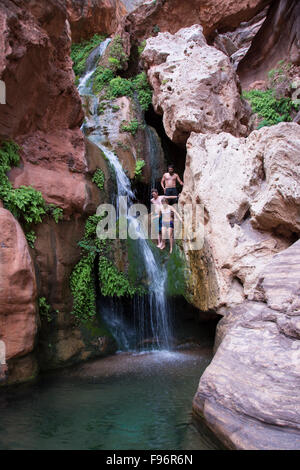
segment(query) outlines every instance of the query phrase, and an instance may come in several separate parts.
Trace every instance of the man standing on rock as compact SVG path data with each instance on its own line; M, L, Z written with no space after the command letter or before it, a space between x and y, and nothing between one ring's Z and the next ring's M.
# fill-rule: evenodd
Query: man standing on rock
M179 177L177 173L175 173L174 164L173 166L172 164L168 166L168 172L164 174L161 183L165 196L169 198L169 202L171 205L177 202L178 200L178 194L176 186L177 180L183 187L183 183Z

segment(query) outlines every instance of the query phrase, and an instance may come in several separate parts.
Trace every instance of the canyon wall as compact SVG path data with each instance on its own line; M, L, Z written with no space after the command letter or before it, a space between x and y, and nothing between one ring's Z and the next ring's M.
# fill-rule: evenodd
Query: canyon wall
M27 357L37 343L37 312L38 298L45 297L53 310L58 312L55 323L45 324L39 333L42 349L40 366L51 367L67 364L101 354L97 340L90 331L98 331L96 325L88 331L80 331L71 315L72 299L69 286L70 273L80 258L80 251L77 242L82 238L86 218L95 213L97 206L108 197L105 191L101 193L91 181L95 168L102 168L106 177L106 191L109 187L110 175L107 165L98 149L91 144L86 146L80 127L83 120L81 101L75 86L70 53L71 38L65 1L15 2L5 0L0 7L1 38L3 43L0 53L0 78L5 81L7 93L7 105L0 105L0 141L12 139L20 145L21 164L11 170L9 177L13 187L30 186L41 192L47 204L55 204L63 210L63 220L58 223L48 216L35 228L37 236L34 250L29 247L18 223L3 210L3 219L18 247L12 275L8 273L9 265L4 270L1 279L1 292L5 292L9 278L11 282L11 289L15 290L15 303L20 305L18 284L23 276L26 298L23 309L14 308L21 330L17 326L17 322L10 321L13 306L4 305L0 312L3 340L7 343L9 372L19 380L18 375L22 374L22 380L32 377L36 365L25 368L22 360L17 373L17 358ZM22 334L29 343L25 346L16 346L11 351L11 342L18 333L22 344Z
M203 419L215 433L228 447L236 449L299 449L300 427L299 403L294 389L299 381L298 359L300 345L298 326L299 309L297 297L300 287L298 255L299 239L300 128L296 123L283 123L253 131L250 124L247 106L238 93L238 79L226 55L207 45L200 25L179 30L176 34L160 33L148 40L142 56L154 92L153 107L162 115L166 132L173 141L182 144L186 142L187 154L184 187L180 197L180 206L190 203L201 204L204 210L204 237L201 249L191 251L189 242L183 241L183 247L190 270L187 297L199 310L218 313L223 317L218 326L214 359L201 378L193 406L195 419ZM229 84L223 92L227 76Z

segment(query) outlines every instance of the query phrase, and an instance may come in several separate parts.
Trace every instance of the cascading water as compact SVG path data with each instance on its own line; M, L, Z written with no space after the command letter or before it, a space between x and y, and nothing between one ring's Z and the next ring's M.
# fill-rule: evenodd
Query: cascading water
M101 131L100 120L97 112L98 106L98 98L93 92L93 75L96 69L99 58L104 52L110 41L108 38L92 52L87 62L86 72L80 81L78 89L83 101L88 101L89 114L87 120L82 129L86 136L101 149L114 169L117 186L117 200L122 196L127 198L127 220L136 236L136 250L140 254L147 276L149 293L146 297L135 298L133 306L137 332L135 342L135 347L143 347L148 340L153 348L170 349L170 324L169 311L166 293L167 272L165 266L158 262L150 246L149 242L143 235L141 227L137 220L128 214L128 210L135 200L135 196L132 190L130 180L126 175L117 156L103 144L105 140ZM122 347L128 349L132 343L132 331L116 310L109 300L101 313L107 323L116 334L117 339ZM128 338L126 333L123 328L128 330Z

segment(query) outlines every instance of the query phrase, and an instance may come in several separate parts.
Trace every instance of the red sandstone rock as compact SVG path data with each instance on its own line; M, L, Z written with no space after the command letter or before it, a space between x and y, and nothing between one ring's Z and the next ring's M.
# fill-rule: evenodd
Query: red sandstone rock
M271 6L268 12L266 20L253 40L252 44L248 52L239 65L237 70L244 88L246 88L252 82L267 79L267 72L276 67L279 60L286 60L298 65L300 64L300 3L296 0L276 0Z
M57 224L51 219L47 219L35 228L37 235L36 248L33 253L38 280L38 295L45 298L54 310L59 309L60 315L51 327L55 332L52 344L57 356L47 360L46 368L78 360L83 360L97 353L81 335L70 313L72 309L72 298L69 287L69 275L81 256L77 242L82 238L86 217L94 213L101 200L100 192L91 181L91 173L102 166L106 176L106 190L109 179L109 173L99 151L91 150L91 146L86 149L84 138L79 128L83 119L81 101L74 83L74 76L70 54L71 37L67 19L65 1L44 0L37 2L33 0L16 2L5 0L0 5L0 36L3 46L0 50L0 79L5 81L7 88L7 105L0 105L0 141L11 137L21 145L21 165L17 168L13 168L9 176L14 186L31 185L42 193L47 203L53 203L64 209L64 221ZM12 338L19 335L24 355L32 350L36 330L31 329L32 337L28 334L17 309L6 326L6 336ZM24 374L19 374L15 362L9 378L9 383L25 380ZM5 272L0 281L0 291L5 290L9 271ZM11 282L12 298L18 295L18 289ZM48 333L43 326L39 338L46 338ZM27 362L26 371L34 363L33 359ZM12 339L8 350L12 349L16 341ZM17 255L22 256L22 245L20 251L16 248ZM11 357L18 353L12 350ZM26 285L26 271L23 279ZM0 323L3 318L0 310Z
M146 2L140 6L126 17L123 21L122 27L132 38L140 40L154 35L156 31L175 33L180 29L184 27L189 27L195 24L200 24L203 28L205 36L208 37L214 33L216 29L221 31L231 30L237 27L242 21L246 21L250 19L267 5L271 2L267 0L236 1L228 0L221 2L217 0L209 0L205 2L202 0L158 0L154 2Z
M68 16L71 27L73 42L80 42L81 40L89 38L95 34L113 34L116 30L120 22L124 16L138 6L144 0L66 0L67 2Z
M33 264L25 236L19 224L8 210L1 208L0 211L0 282L0 330L1 340L6 344L6 360L15 359L15 358L25 356L33 350L37 328L36 304L37 292L35 273Z

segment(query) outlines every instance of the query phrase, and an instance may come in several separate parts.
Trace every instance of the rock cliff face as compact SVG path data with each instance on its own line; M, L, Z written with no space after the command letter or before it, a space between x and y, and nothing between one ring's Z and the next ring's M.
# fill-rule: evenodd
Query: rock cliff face
M122 29L127 32L130 36L136 40L147 38L151 36L159 31L164 32L176 33L179 29L191 26L195 24L203 25L204 35L208 37L214 34L216 30L228 30L236 28L242 21L246 21L252 18L257 13L271 2L267 0L256 0L236 2L231 0L220 2L216 0L209 0L204 2L201 0L157 0L144 2L130 14L126 16L121 24Z
M74 42L79 42L84 39L88 39L95 34L113 34L117 29L118 25L126 14L130 12L143 2L142 0L67 0L68 18L70 22L72 34L72 38Z
M298 124L286 123L252 132L248 138L236 138L229 134L207 135L192 133L187 143L188 151L184 179L185 183L181 198L181 203L196 202L203 204L206 216L205 223L205 256L209 258L214 267L213 272L207 272L204 265L198 284L192 275L190 290L194 304L203 309L203 298L209 297L208 293L202 294L206 285L210 290L212 282L215 287L216 296L204 309L213 309L240 303L246 297L251 299L260 271L276 253L288 247L299 234L298 215L300 210L298 189L300 177L298 155L300 155L300 130ZM187 252L187 258L191 256L192 264L201 265L196 260L204 254Z
M30 355L35 345L38 322L38 317L36 305L37 292L36 277L34 267L25 236L20 226L9 211L0 208L0 286L0 338L6 346L6 356L11 372L10 382L21 382L27 374L31 377L35 375L37 370L37 363ZM28 369L24 375L24 368Z
M244 88L253 82L259 80L264 80L271 69L275 68L279 60L284 59L300 66L300 3L296 0L275 0L272 4L269 10L265 21L255 37L248 52L238 66L238 73Z
M187 155L183 189L180 199L180 206L193 202L204 207L204 237L202 249L191 251L189 243L183 243L190 270L188 282L188 294L190 301L201 310L216 312L224 316L218 326L215 357L201 379L194 403L194 414L196 418L201 416L226 445L232 448L245 449L299 448L299 428L300 418L294 387L299 379L297 365L299 343L297 316L299 312L296 294L299 290L300 281L297 257L299 242L294 243L299 237L299 181L300 133L298 124L285 123L251 132L246 138L247 110L239 96L233 67L222 54L207 45L198 26L181 30L175 34L164 33L148 40L143 56L154 92L153 103L156 111L162 113L166 132L173 141L182 144L187 140ZM225 88L231 99L214 100L214 93L222 96L224 74L229 77L230 86ZM209 110L213 103L212 115L202 116L198 109ZM209 85L204 91L201 85L207 81ZM224 127L223 121L228 126L225 132L220 132ZM223 62L213 61L217 57L222 57ZM205 50L205 57L201 57L201 49Z
M194 410L196 415L204 416L209 425L229 447L237 449L300 449L300 409L298 389L300 370L299 371L300 349L299 295L300 283L299 259L300 241L273 257L261 272L257 285L257 297L259 301L243 303L238 307L232 309L219 325L218 349L212 363L201 378L199 389L194 399Z
M37 275L38 297L45 297L53 309L59 311L56 328L57 333L51 342L53 357L47 360L47 366L60 365L101 353L96 347L89 347L93 338L83 339L82 334L75 326L71 316L72 300L69 288L69 275L80 256L77 244L83 234L85 221L88 215L94 214L103 197L91 180L91 176L98 166L106 172L106 180L109 185L110 174L100 152L91 145L87 147L79 127L83 119L81 101L75 86L70 55L71 38L67 18L66 6L64 1L16 2L5 0L0 7L1 38L3 43L0 53L0 78L5 81L7 92L7 105L0 105L0 140L14 139L21 147L21 165L11 171L9 176L13 186L30 185L41 192L46 202L56 204L64 210L64 220L58 224L48 219L36 227L37 239L32 255ZM17 346L8 354L11 360L32 350L35 339L36 325L33 320L37 306L37 292L32 288L26 301L29 305L22 321L27 321L29 326L23 329L29 344L23 350ZM12 339L16 333L16 325L9 321L5 327L5 336ZM19 243L21 260L29 254L29 249L23 236L23 246ZM23 380L32 376L32 369L22 364ZM16 269L16 281L21 278L25 269L20 261ZM19 375L15 362L10 367L11 381ZM1 292L5 289L4 280L6 271L1 279ZM20 239L20 228L15 221L15 231ZM5 316L5 311L0 310L0 323ZM8 352L12 348L9 339ZM36 276L32 274L32 284Z

